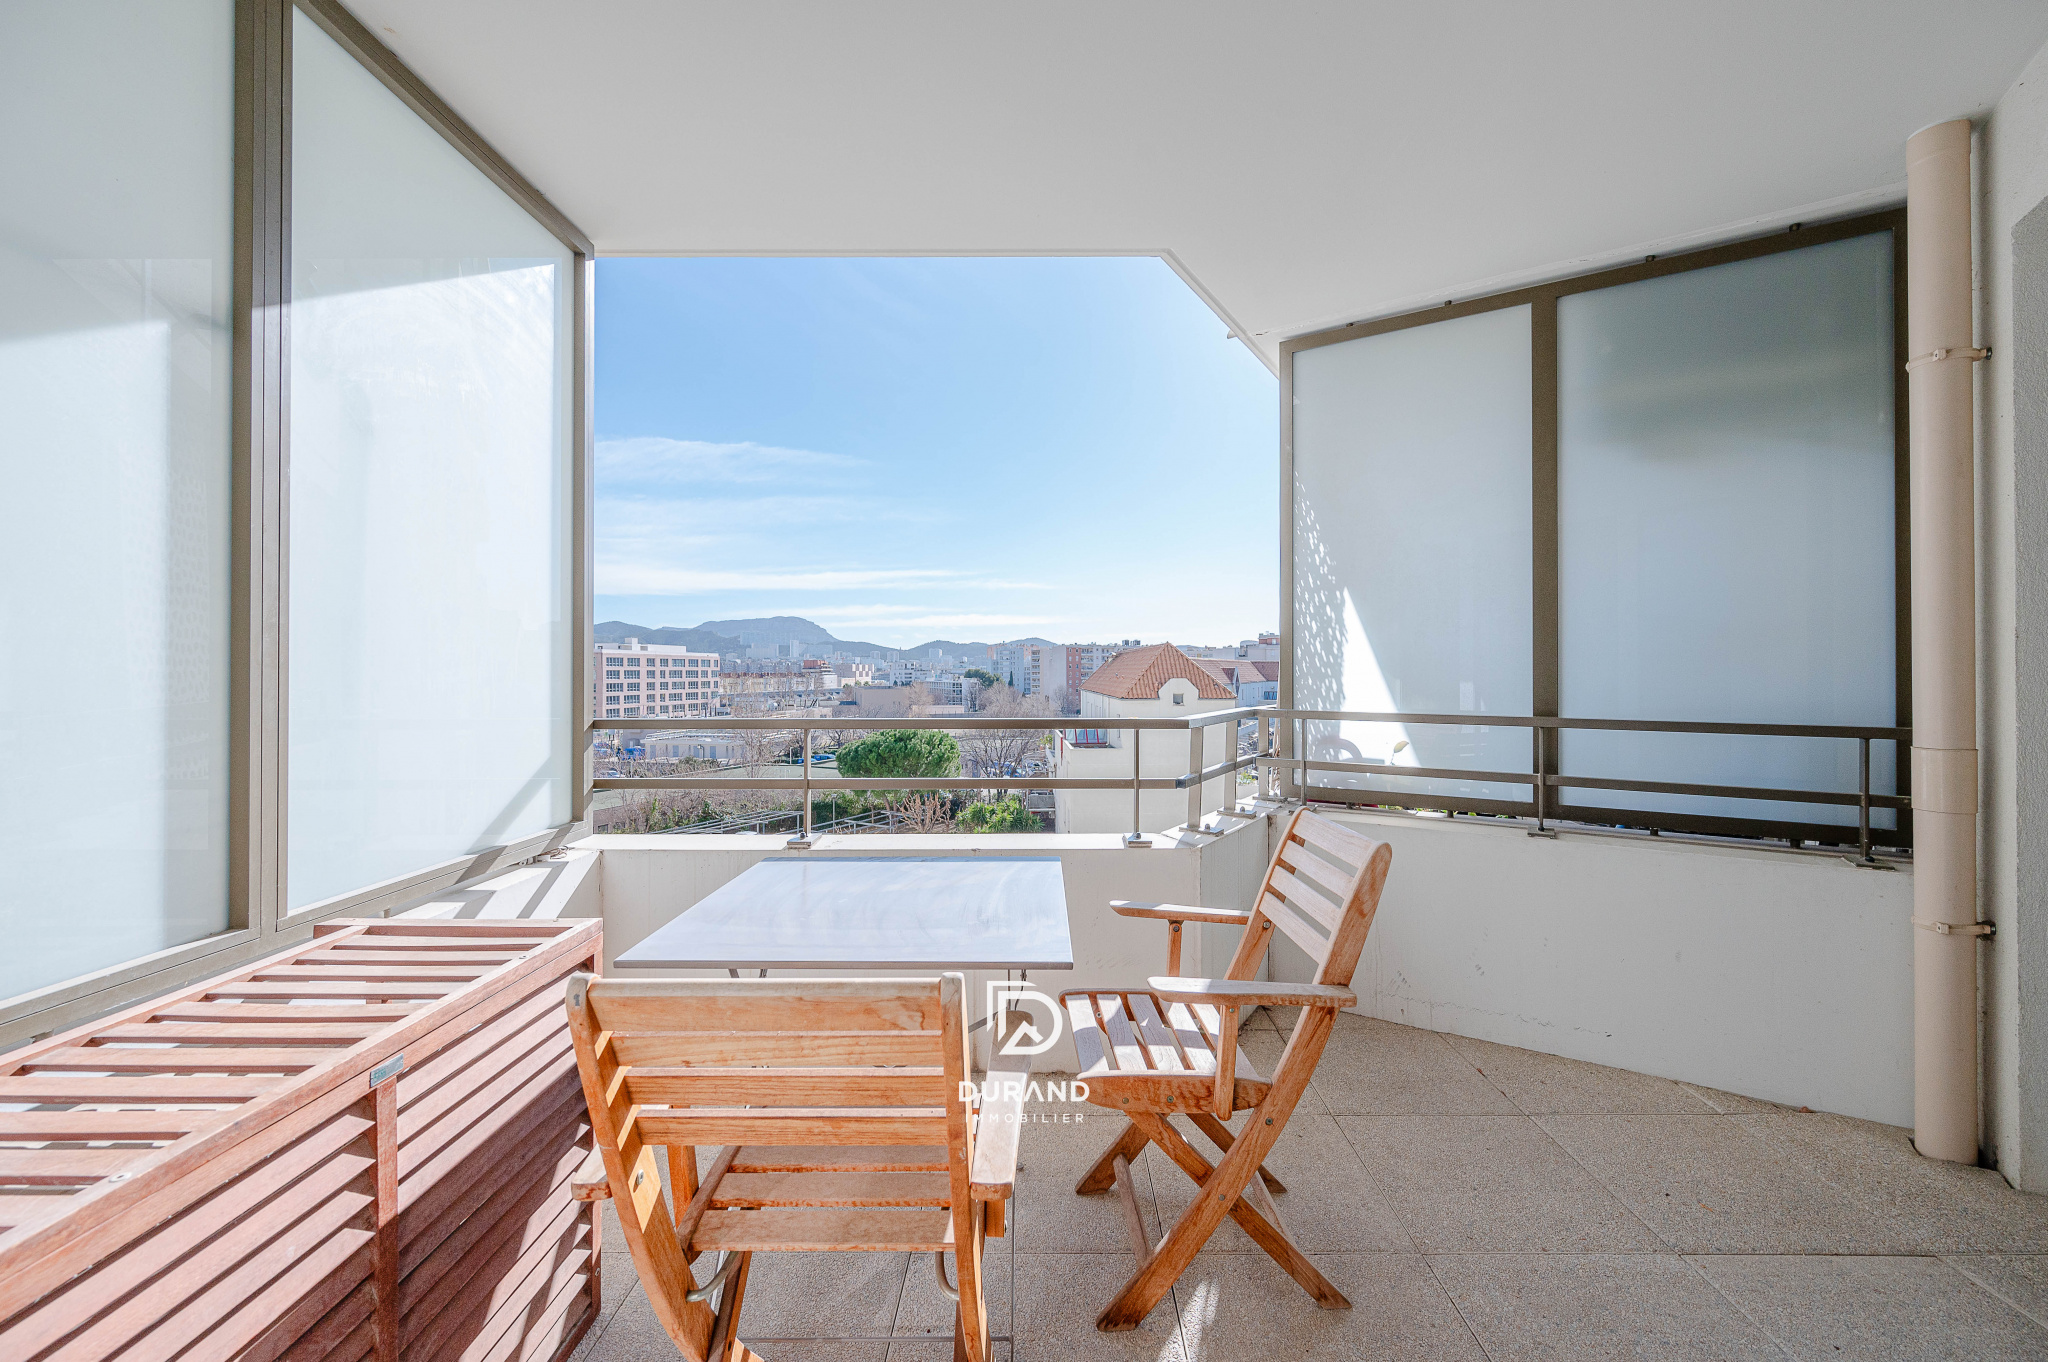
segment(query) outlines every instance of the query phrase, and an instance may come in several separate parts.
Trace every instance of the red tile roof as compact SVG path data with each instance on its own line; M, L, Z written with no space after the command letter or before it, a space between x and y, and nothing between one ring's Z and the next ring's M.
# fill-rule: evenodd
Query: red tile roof
M1081 685L1081 690L1123 699L1156 700L1162 687L1171 679L1184 679L1195 683L1198 698L1234 700L1237 692L1211 666L1191 658L1169 643L1123 651L1094 671Z

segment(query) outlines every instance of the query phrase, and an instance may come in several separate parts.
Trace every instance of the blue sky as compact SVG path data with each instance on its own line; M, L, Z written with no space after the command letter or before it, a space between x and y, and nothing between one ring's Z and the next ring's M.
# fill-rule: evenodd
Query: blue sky
M1277 381L1160 259L1124 258L635 258L598 261L596 312L596 617L656 626L785 613L812 618L839 637L907 647L933 637L986 641L1037 634L1061 642L1140 639L1219 644L1277 625Z

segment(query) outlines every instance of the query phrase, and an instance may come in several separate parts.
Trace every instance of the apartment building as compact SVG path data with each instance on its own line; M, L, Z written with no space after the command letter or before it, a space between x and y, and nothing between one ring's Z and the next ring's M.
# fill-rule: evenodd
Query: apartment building
M592 715L607 718L633 718L673 716L707 716L720 712L722 696L719 655L696 652L678 646L648 645L630 637L614 645L600 645L596 650L592 703Z
M1124 640L1117 644L1070 644L1063 647L1066 691L1071 704L1077 704L1083 682L1104 664L1121 652L1138 646L1138 640Z
M842 679L833 665L821 659L724 658L721 667L722 696L733 709L751 712L837 704Z

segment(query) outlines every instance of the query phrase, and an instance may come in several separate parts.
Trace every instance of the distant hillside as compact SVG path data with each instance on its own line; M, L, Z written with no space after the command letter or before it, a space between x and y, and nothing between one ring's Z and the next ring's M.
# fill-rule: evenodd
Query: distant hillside
M722 653L743 653L746 647L738 638L714 632L705 628L647 627L616 620L595 625L593 632L596 643L613 644L626 637L636 637L643 643L685 647L696 651Z
M935 639L906 650L861 641L839 639L814 622L795 615L746 619L708 621L694 628L644 626L616 620L595 625L594 634L599 643L613 643L624 637L636 637L645 643L687 647L703 651L742 654L751 646L769 647L790 642L819 645L861 656L875 654L890 662L906 656L923 657L933 646L952 656L965 656L971 663L985 657L989 644ZM1035 638L1021 641L1045 645L1049 641Z

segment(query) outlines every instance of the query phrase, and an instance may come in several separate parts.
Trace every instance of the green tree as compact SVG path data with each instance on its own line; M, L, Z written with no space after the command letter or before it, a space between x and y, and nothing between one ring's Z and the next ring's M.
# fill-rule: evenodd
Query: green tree
M968 831L980 833L1034 832L1043 831L1043 823L1037 815L1026 808L1021 798L1013 794L994 803L978 802L969 805L959 814L958 823Z
M952 734L937 730L883 730L838 749L837 766L842 775L853 778L944 778L959 774L960 748Z
M964 674L968 679L976 680L984 689L992 690L1004 684L993 672L980 668L967 668Z

